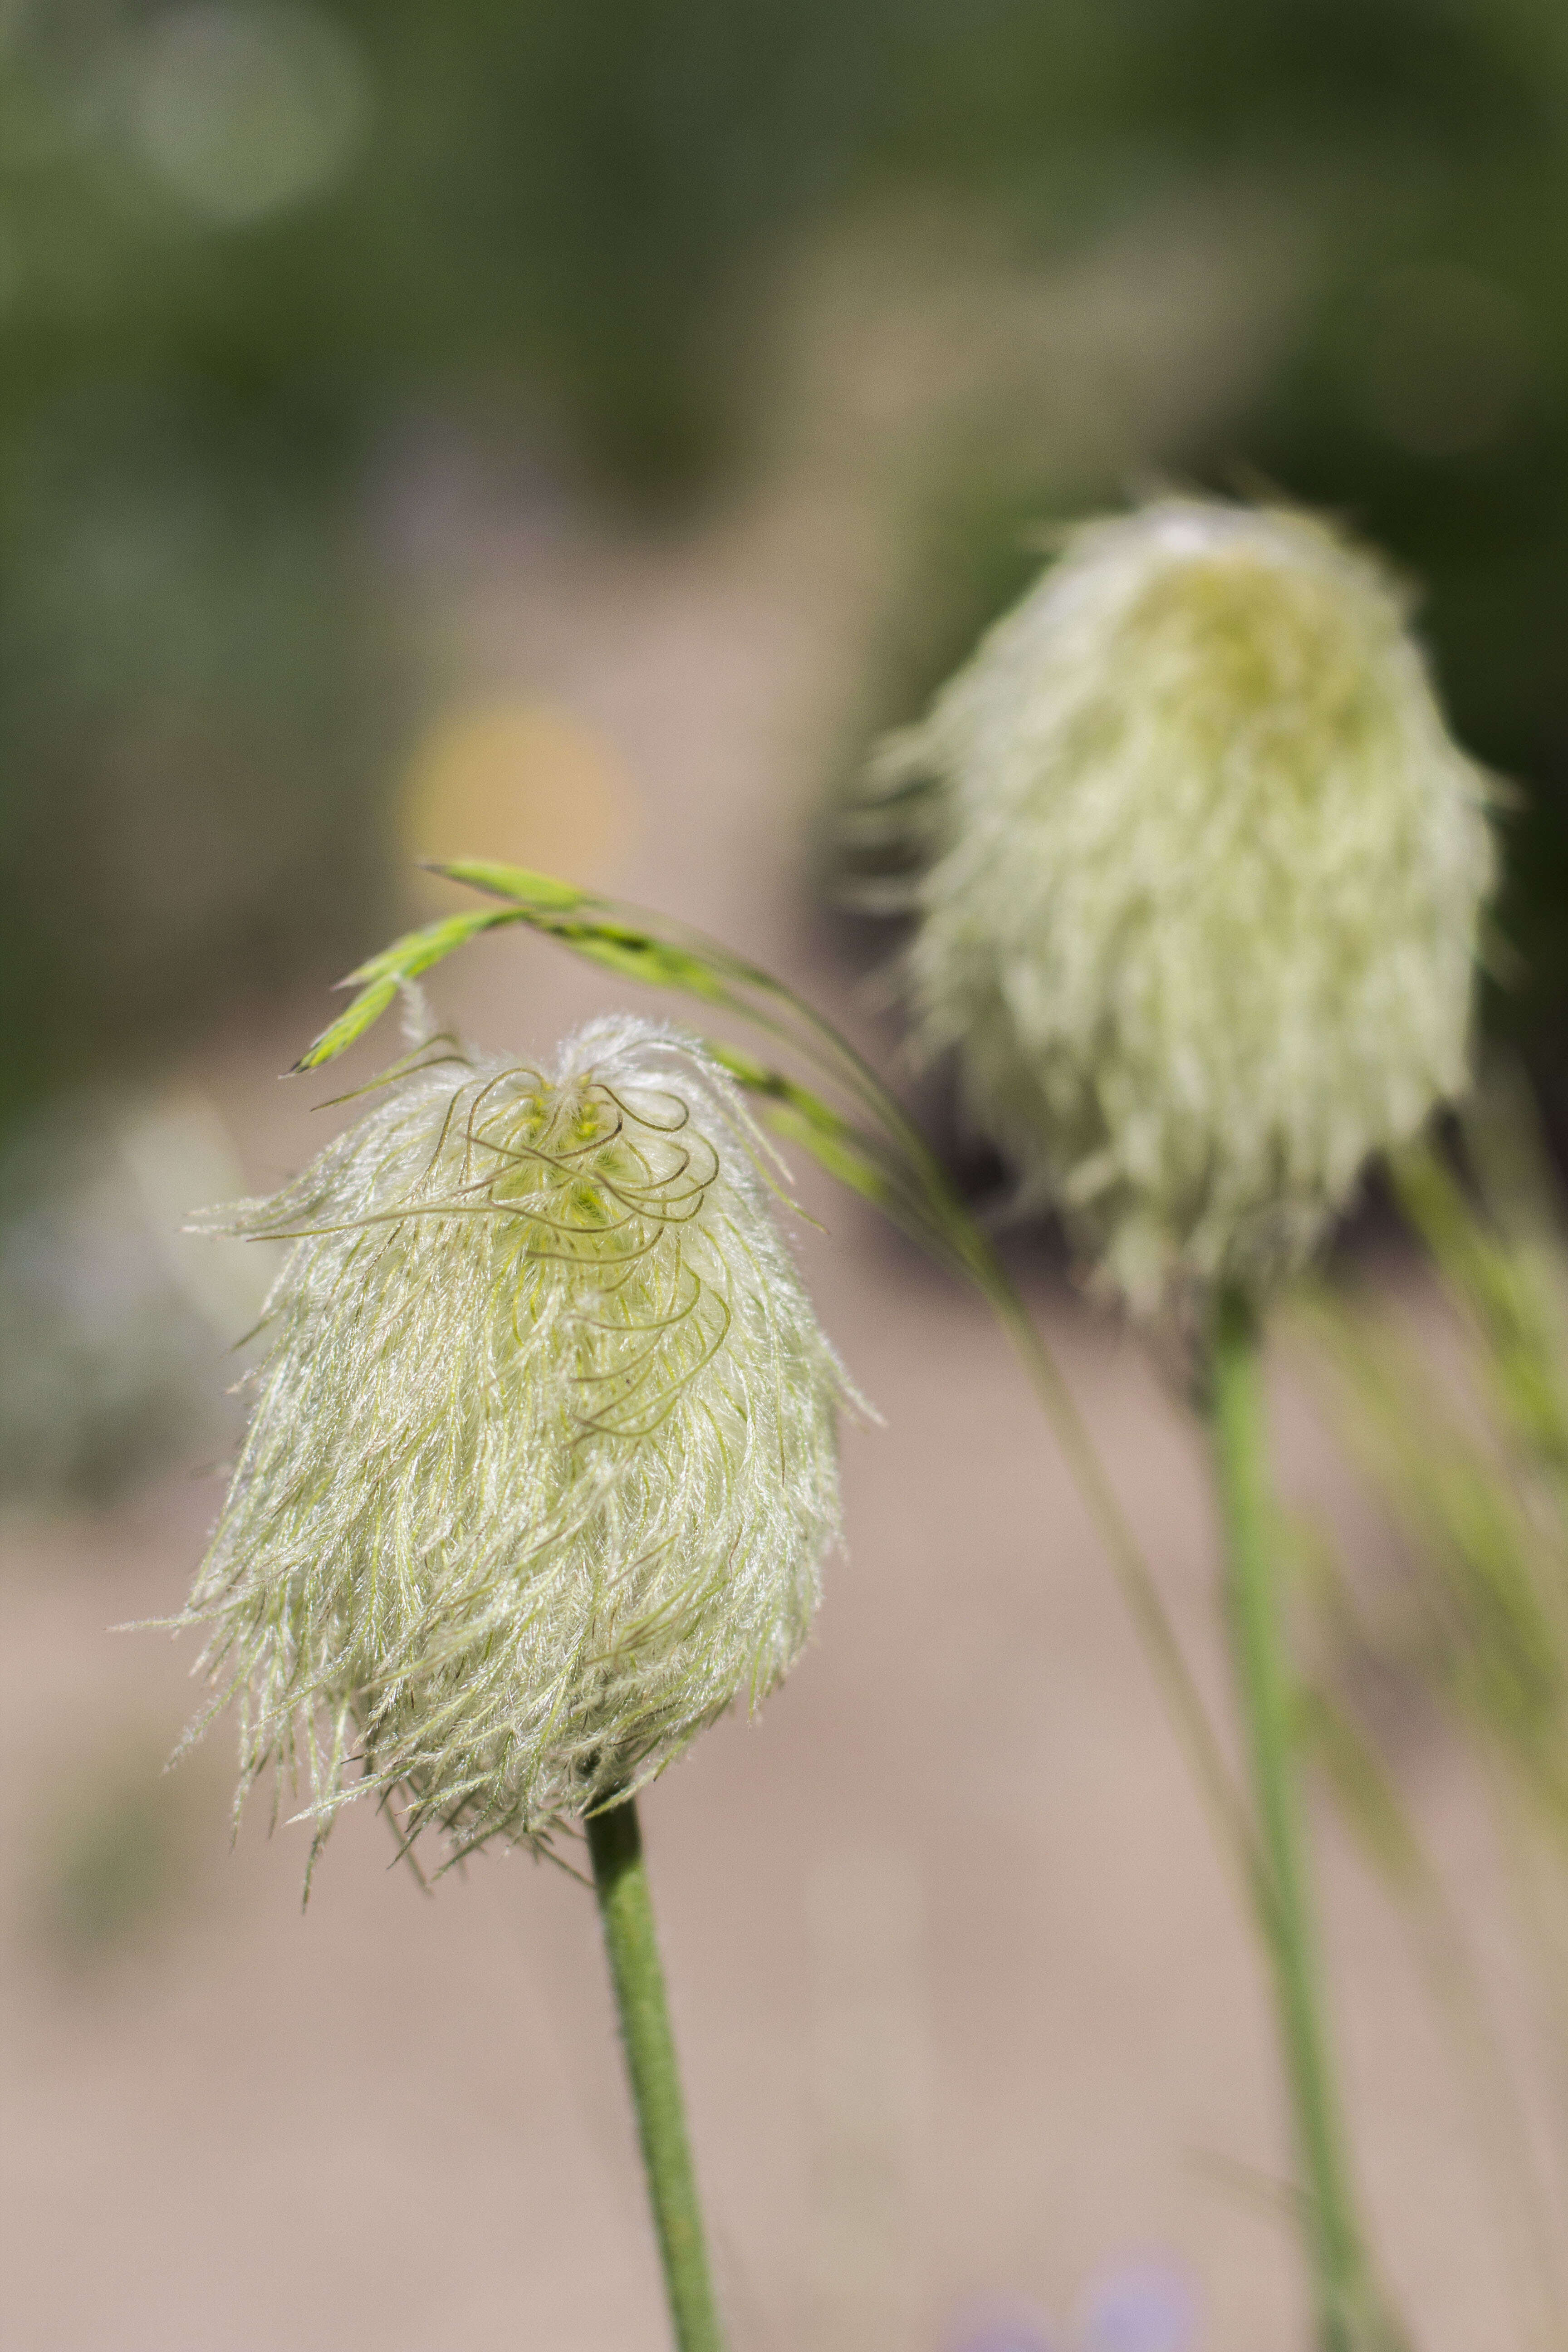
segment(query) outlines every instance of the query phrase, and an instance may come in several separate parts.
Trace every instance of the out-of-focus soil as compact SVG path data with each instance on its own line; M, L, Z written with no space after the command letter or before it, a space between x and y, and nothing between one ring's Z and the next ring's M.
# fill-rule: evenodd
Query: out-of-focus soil
M936 2352L988 2300L1036 2308L1067 2347L1093 2281L1121 2263L1162 2262L1191 2278L1205 2352L1284 2352L1309 2338L1298 2262L1276 2187L1290 2168L1259 1960L1123 1609L1058 1455L985 1311L807 1170L800 1251L826 1325L882 1421L845 1439L848 1559L835 1565L816 1645L757 1724L725 1724L649 1793L643 1807L699 2151L737 2352ZM563 1873L497 1854L422 1895L368 1811L336 1832L301 1916L302 1830L267 1831L260 1800L227 1852L228 1727L167 1780L156 1769L194 1703L190 1642L108 1629L179 1606L219 1487L182 1475L105 1517L11 1531L5 1576L4 1833L6 2041L4 2343L20 2352L646 2352L667 2341L590 1896ZM619 545L532 522L492 526L420 585L450 643L460 693L544 698L613 749L619 815L593 877L704 923L855 1020L885 1057L801 885L805 796L829 757L864 627L864 566L849 541L754 520L676 545ZM1328 1828L1321 1833L1330 1967L1363 2170L1388 2268L1426 2352L1480 2352L1520 2341L1515 2288L1449 2052L1385 1898ZM1139 1349L1025 1254L1027 1284L1219 1704L1213 1533L1195 1436ZM308 1109L331 1087L275 1078L321 1016L310 1002L231 1036L192 1066L228 1119L258 1189L297 1164L340 1113ZM539 1049L616 992L552 949L507 935L439 977L438 1000L477 1037ZM159 1896L110 1937L64 1933L57 1883L94 1804L100 1842L154 1854ZM1497 1868L1466 1783L1438 1750L1424 1763L1423 1817L1462 1878L1486 1948ZM1279 1418L1291 1490L1329 1492L1338 1473L1300 1398L1284 1392ZM1524 2032L1524 1997L1493 1957L1506 2030Z

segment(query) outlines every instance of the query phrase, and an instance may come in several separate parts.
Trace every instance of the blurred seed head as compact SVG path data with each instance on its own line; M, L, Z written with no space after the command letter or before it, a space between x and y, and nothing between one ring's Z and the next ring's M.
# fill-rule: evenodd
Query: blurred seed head
M1304 1255L1351 1194L1369 1155L1403 1141L1466 1083L1478 923L1495 873L1484 777L1449 739L1399 589L1375 562L1322 523L1294 512L1173 498L1072 531L1058 563L986 638L921 721L882 745L859 823L881 831L890 866L913 845L924 866L904 895L920 917L906 978L924 1047L957 1046L966 1108L1018 1170L1025 1205L1058 1204L1106 1281L1141 1310L1194 1283L1269 1283Z
M132 1094L68 1093L14 1128L0 1149L0 1513L102 1507L160 1467L226 1451L235 1442L238 1418L216 1392L223 1356L255 1323L267 1289L259 1252L216 1252L179 1232L190 1198L237 1183L236 1158L215 1107L198 1093L171 1089Z
M839 1534L835 1413L845 1382L771 1215L751 1124L723 1074L681 1033L627 1017L595 1023L564 1046L553 1073L493 1057L439 1056L387 1084L373 1109L277 1197L214 1214L210 1229L294 1240L270 1300L271 1344L247 1444L185 1619L208 1624L215 1705L242 1697L241 1796L268 1763L306 1780L319 1842L345 1801L369 1792L405 1805L407 1835L437 1826L458 1854L497 1833L528 1841L656 1773L742 1696L753 1706L786 1673L811 1625L823 1557Z

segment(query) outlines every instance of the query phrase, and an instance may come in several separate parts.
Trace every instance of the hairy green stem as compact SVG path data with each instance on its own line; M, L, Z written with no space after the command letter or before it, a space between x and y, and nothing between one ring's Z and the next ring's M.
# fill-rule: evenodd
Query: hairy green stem
M585 1827L676 2345L680 2352L723 2352L723 2340L710 2281L704 2231L635 1801L629 1797L588 1817Z
M1269 1895L1266 1916L1279 2029L1304 2183L1304 2215L1313 2266L1321 2352L1361 2352L1398 2344L1392 2324L1382 2315L1356 2214L1352 2181L1331 2062L1311 1909L1307 1853L1295 1764L1294 1694L1279 1581L1271 1533L1266 1416L1257 1321L1247 1299L1231 1290L1219 1300L1212 1339L1211 1401L1217 1492L1225 1541L1226 1597L1237 1685L1248 1751L1261 1853Z

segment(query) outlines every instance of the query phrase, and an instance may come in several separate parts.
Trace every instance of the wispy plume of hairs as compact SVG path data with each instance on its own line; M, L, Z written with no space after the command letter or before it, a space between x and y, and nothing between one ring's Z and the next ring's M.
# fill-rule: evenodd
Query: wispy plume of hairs
M384 1087L370 1111L277 1196L210 1215L209 1231L293 1241L268 1306L269 1343L247 1441L184 1621L206 1625L214 1715L233 1696L241 1702L241 1799L269 1763L305 1791L320 1840L345 1802L369 1793L388 1800L406 1838L437 1829L455 1857L496 1836L542 1843L562 1822L650 1778L740 1697L754 1707L784 1675L805 1640L839 1523L835 1415L847 1388L772 1216L755 1130L723 1072L681 1031L630 1017L594 1023L563 1047L552 1072L489 1056L429 1058Z
M1327 525L1297 512L1173 498L1070 532L1058 560L939 696L924 720L884 743L853 818L861 855L921 868L892 894L920 918L904 975L924 1048L957 1046L966 1108L1018 1171L1022 1205L1057 1204L1107 1284L1143 1309L1192 1285L1264 1286L1300 1260L1351 1195L1368 1156L1404 1142L1466 1081L1479 920L1495 876L1486 779L1450 740L1397 584Z

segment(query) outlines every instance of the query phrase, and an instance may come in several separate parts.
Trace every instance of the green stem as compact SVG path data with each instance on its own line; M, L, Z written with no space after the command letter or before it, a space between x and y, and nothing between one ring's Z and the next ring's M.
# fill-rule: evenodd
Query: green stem
M1260 1843L1270 1895L1266 1921L1274 1971L1278 2016L1306 2191L1305 2214L1314 2270L1321 2352L1353 2352L1398 2341L1379 2310L1360 2229L1328 2042L1310 1904L1307 1854L1295 1766L1293 1685L1277 1565L1271 1538L1265 1406L1257 1321L1246 1297L1228 1290L1219 1301L1213 1334L1212 1406L1217 1489L1225 1538L1227 1601L1237 1690L1245 1724Z
M700 2203L635 1801L629 1797L588 1817L585 1827L676 2345L680 2352L723 2352L723 2339L712 2292Z

